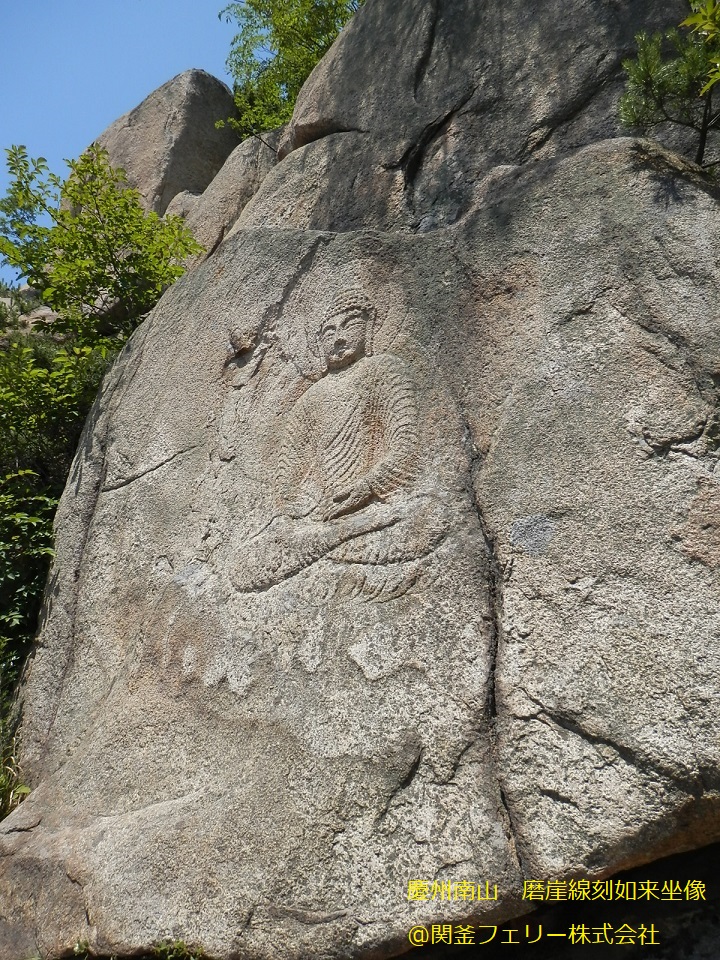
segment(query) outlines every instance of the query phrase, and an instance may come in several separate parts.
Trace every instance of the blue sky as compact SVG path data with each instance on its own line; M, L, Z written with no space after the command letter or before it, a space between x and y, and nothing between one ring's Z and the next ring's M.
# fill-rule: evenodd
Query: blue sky
M230 85L224 64L236 26L217 19L224 0L0 0L0 148L23 143L32 157L45 156L53 171L65 175L64 158L76 158L108 125L173 76L192 67L203 68ZM0 157L0 194L5 194L7 179L3 153Z

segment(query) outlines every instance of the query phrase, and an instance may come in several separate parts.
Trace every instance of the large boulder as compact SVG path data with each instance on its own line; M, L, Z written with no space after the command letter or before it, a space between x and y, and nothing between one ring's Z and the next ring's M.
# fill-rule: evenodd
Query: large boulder
M304 85L279 153L288 160L273 171L241 217L241 224L339 230L366 228L427 230L456 221L484 196L496 167L559 156L601 139L621 135L616 106L625 81L621 60L633 53L636 33L673 27L688 13L685 0L592 0L561 5L552 0L529 3L524 0L410 0L390 5L382 0L368 0L361 14L350 23Z
M232 94L224 84L203 70L192 69L178 75L150 94L140 105L114 122L96 141L109 152L111 166L125 168L130 184L139 191L145 208L163 214L173 198L183 190L202 194L238 143L238 135L228 126L218 129L215 123L236 115Z
M337 70L320 65L296 114L286 154L214 254L170 290L128 345L106 381L87 427L57 517L57 551L41 633L24 691L21 761L34 792L0 827L0 960L36 955L55 960L86 940L97 955L139 955L161 941L182 940L224 960L374 960L403 954L416 924L496 925L529 912L522 881L601 878L720 838L720 656L720 542L713 514L720 499L720 223L718 187L700 170L651 142L624 138L557 147L531 161L491 145L506 136L490 119L434 170L412 160L418 207L378 186L363 214L353 191L373 181L378 146L407 135L393 104L462 88L472 57L485 64L487 31L496 30L492 70L515 77L519 41L557 82L552 117L579 117L569 50L578 52L577 70L602 85L603 61L596 53L598 23L614 30L615 51L630 45L637 25L681 16L673 4L573 2L556 23L553 4L526 9L525 29L509 28L516 4L369 2L332 51ZM319 137L334 97L384 128L372 144L349 132ZM310 153L335 138L354 138L359 149L322 165ZM518 123L517 86L493 86L511 124ZM589 111L587 140L609 132ZM396 84L383 107L373 83ZM396 51L416 67L390 69ZM408 138L423 119L408 113Z
M166 212L178 214L186 219L187 225L204 250L203 254L193 259L193 264L212 254L236 223L243 209L255 194L268 174L277 162L277 151L283 128L248 138L235 148L203 194L197 195L187 191L177 195L170 204Z
M8 960L23 949L56 958L79 938L108 953L139 950L168 937L199 943L212 955L253 958L374 957L399 953L411 925L438 919L492 923L523 912L522 878L598 876L720 836L720 749L715 727L720 668L713 641L720 626L719 572L695 514L716 487L717 381L720 369L717 196L704 180L647 144L622 139L590 147L563 161L538 163L498 179L491 203L454 227L421 235L240 231L168 294L130 344L103 390L61 506L49 613L26 693L23 758L36 790L2 828L1 901L9 906L0 936ZM407 902L410 880L461 881L476 877L499 883L498 902ZM353 306L368 320L364 350L331 330Z

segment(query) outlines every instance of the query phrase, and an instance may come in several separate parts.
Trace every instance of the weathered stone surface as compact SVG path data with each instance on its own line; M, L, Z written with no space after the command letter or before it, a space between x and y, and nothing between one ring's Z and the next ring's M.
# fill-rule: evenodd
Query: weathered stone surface
M159 338L146 326L125 360L108 385L92 441L101 457L83 467L83 483L101 485L80 497L96 530L113 524L115 543L90 535L82 551L57 564L60 579L75 565L81 590L53 617L33 670L37 692L27 697L24 763L56 798L38 829L6 835L23 876L47 862L47 902L66 901L58 833L72 836L74 876L93 902L79 903L73 930L109 952L131 943L140 948L171 934L203 943L210 952L266 956L336 956L400 946L412 913L404 898L405 873L436 873L446 862L465 861L516 888L518 879L495 775L487 713L493 644L484 535L467 485L470 462L464 424L417 338L427 318L407 326L403 294L391 269L372 295L380 315L371 353L336 375L321 376L315 333L336 293L368 282L390 255L404 274L414 254L362 236L348 245L311 235L258 235L252 258L237 260L248 239L241 234L167 297ZM24 896L21 909L41 917L35 930L42 953L62 950L68 919ZM354 509L324 501L372 475L378 501ZM167 368L168 335L180 366L176 377ZM42 785L17 815L32 817ZM57 670L71 657L68 642L80 657L63 677ZM63 503L73 524L79 511L73 495ZM65 614L90 632L71 636ZM509 901L490 905L491 915L513 910ZM217 873L205 857L224 849ZM229 337L239 358L225 366ZM322 504L310 514L304 502L321 496ZM91 779L83 772L87 762L99 765ZM194 322L176 326L186 308ZM327 456L312 453L327 440ZM328 404L342 421L326 417Z
M260 187L265 178L277 162L277 149L283 128L265 133L260 137L252 137L237 146L208 188L195 202L189 205L186 214L187 224L206 251L205 256L210 255L230 232L244 208Z
M659 0L626 3L604 0L564 5L548 0L532 4L519 0L406 0L402 3L369 0L360 15L354 19L310 77L302 91L280 153L289 157L271 173L240 219L244 225L273 225L334 230L407 228L425 230L456 221L484 196L484 179L499 166L558 156L601 139L623 135L617 120L617 100L625 82L620 61L634 51L634 36L643 29L653 31L676 25L687 14L684 0Z
M215 121L228 119L235 111L232 95L225 85L205 71L194 69L180 74L149 95L140 105L116 121L96 141L109 152L111 165L125 169L130 184L139 190L146 209L163 214L173 198L184 190L202 194L239 142L236 133L228 127L216 130Z
M720 838L720 657L720 534L715 518L720 478L720 223L717 187L695 168L649 142L607 136L618 60L641 25L680 19L677 4L580 3L573 11L503 4L369 2L303 93L281 161L211 257L172 289L132 340L104 386L59 510L58 549L43 629L25 690L22 759L34 793L0 828L0 960L38 953L53 960L86 939L100 955L141 953L162 940L182 939L226 960L371 960L406 952L408 928L422 922L496 923L523 915L522 879L600 877ZM412 879L498 883L499 901L407 901ZM463 108L448 116L471 77L474 87Z
M201 195L185 190L175 196L170 202L165 212L165 216L180 216L186 219L195 208L199 200Z
M439 916L438 905L406 902L409 878L487 878L500 884L500 902L450 904L441 917L494 921L522 913L521 877L597 876L720 836L716 703L720 690L718 569L704 559L712 529L697 546L696 500L715 479L719 363L717 196L705 182L647 144L622 139L591 147L566 160L540 162L498 178L492 203L454 227L418 236L241 231L165 296L108 381L61 507L59 549L49 617L32 669L25 708L24 761L38 789L3 825L1 894L12 919L0 924L3 958L22 947L55 957L75 938L106 952L138 950L169 936L200 943L212 954L250 958L388 956L401 952L410 925ZM343 353L343 343L317 331L351 303L377 312L376 324L345 370L323 372L322 354Z

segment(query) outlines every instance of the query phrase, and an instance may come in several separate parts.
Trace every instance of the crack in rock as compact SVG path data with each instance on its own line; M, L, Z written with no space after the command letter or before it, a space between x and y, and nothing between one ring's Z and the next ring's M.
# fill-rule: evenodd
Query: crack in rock
M585 726L578 721L559 712L548 708L524 688L520 688L525 696L539 708L537 713L521 719L538 719L542 722L549 722L596 747L605 746L614 751L628 766L632 766L642 774L650 776L654 779L661 779L672 784L698 799L705 793L702 778L698 772L688 770L684 773L668 766L648 755L621 743L609 736L596 733Z
M121 489L158 470L172 462L178 458L197 449L201 444L197 443L181 450L177 451L158 463L111 485L104 485L100 492L103 493L112 492Z
M419 58L415 69L413 81L413 98L417 103L417 96L421 85L425 77L435 44L440 8L440 0L432 0L430 14L430 23L427 35Z
M478 497L475 482L477 473L482 465L482 459L476 443L468 417L463 409L459 407L470 460L470 472L468 492L477 516L487 553L488 565L488 595L491 618L490 635L490 660L486 709L489 725L492 758L499 797L504 812L505 830L510 848L514 855L520 872L523 877L529 876L521 849L520 833L515 823L510 800L505 792L502 782L498 727L498 712L496 692L499 651L502 633L503 593L503 572L496 545L496 539L487 522L484 509Z
M411 203L414 184L428 148L432 142L443 134L453 119L471 99L478 88L474 87L461 98L459 102L443 114L428 123L423 129L415 142L408 147L398 161L384 164L386 170L402 170L403 174L404 189Z

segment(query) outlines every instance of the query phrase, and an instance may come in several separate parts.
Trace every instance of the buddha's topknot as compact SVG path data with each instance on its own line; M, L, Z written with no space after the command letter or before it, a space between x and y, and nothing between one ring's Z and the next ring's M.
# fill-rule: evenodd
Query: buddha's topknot
M358 288L350 288L335 295L325 315L325 320L338 314L354 309L359 309L366 313L370 323L374 324L376 314L376 310L373 304L364 292Z

